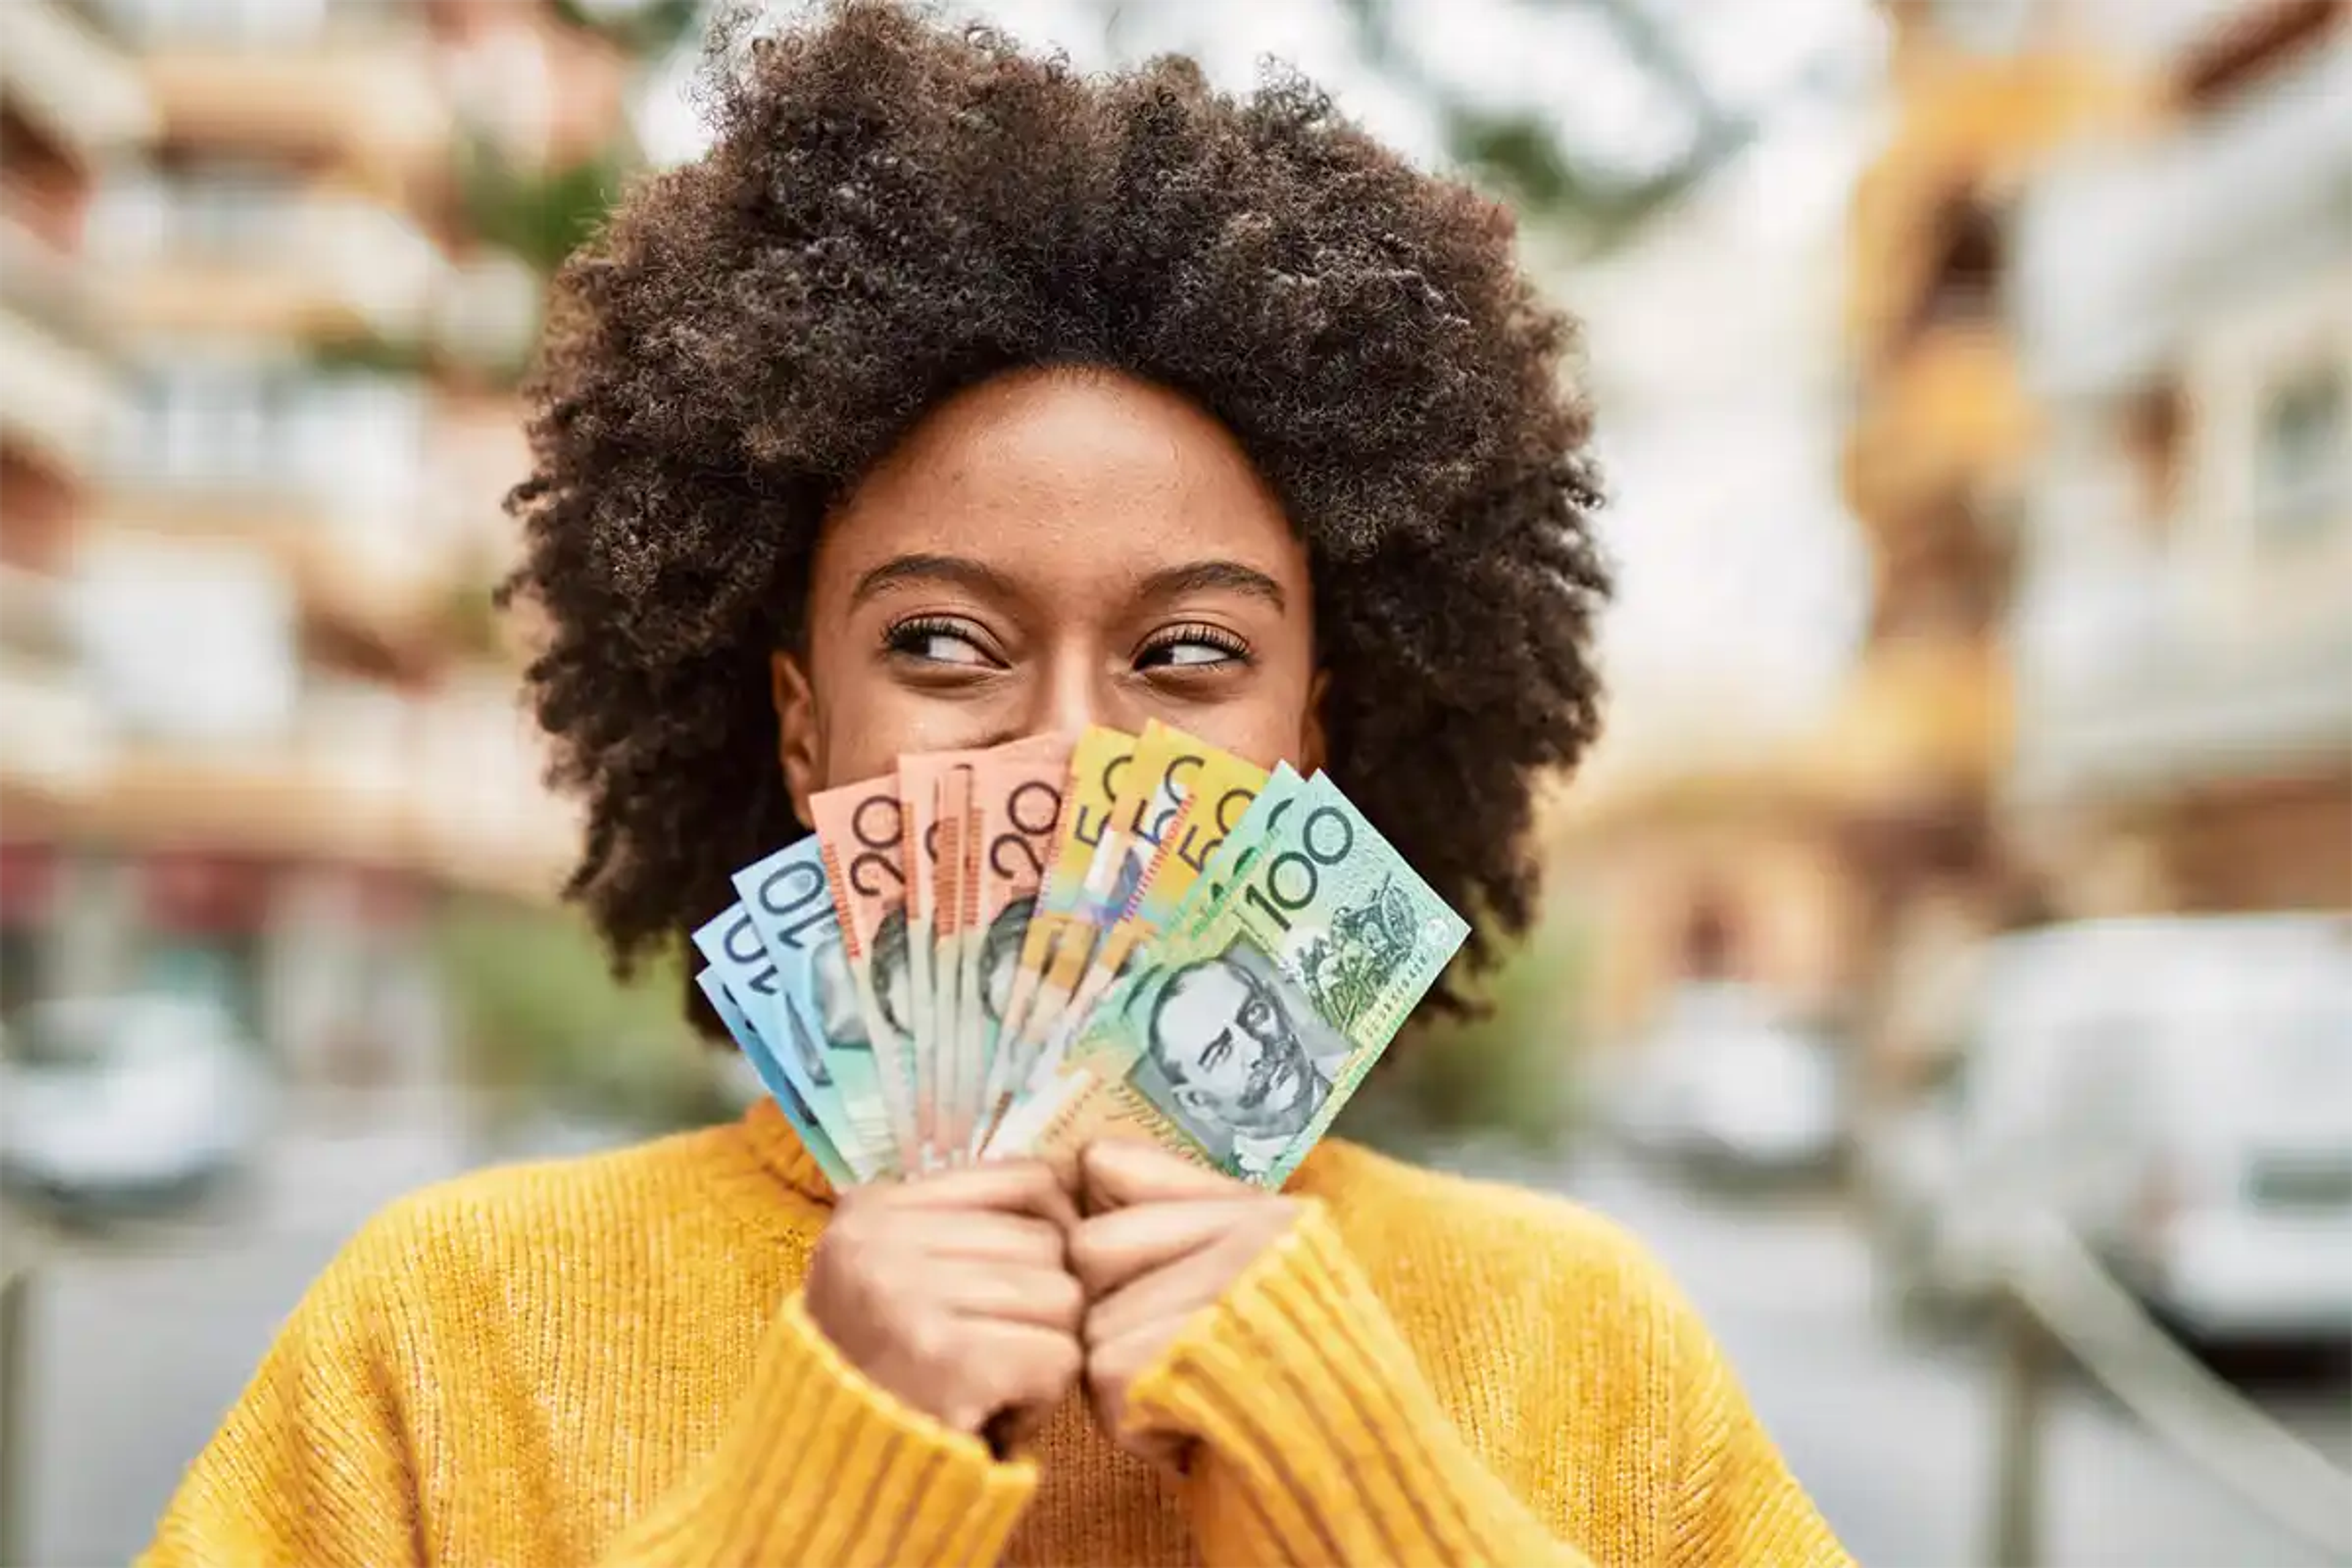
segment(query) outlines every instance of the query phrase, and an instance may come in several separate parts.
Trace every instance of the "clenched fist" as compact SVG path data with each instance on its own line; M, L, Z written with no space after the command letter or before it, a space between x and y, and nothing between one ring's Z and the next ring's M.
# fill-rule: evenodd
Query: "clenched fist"
M1182 1467L1188 1444L1175 1434L1124 1431L1129 1388L1136 1378L1158 1361L1190 1318L1219 1300L1249 1264L1299 1221L1298 1202L1234 1181L1145 1142L1106 1139L1087 1147L1080 1162L1081 1186L1089 1215L1072 1235L1069 1257L1089 1299L1084 1323L1087 1384L1104 1433L1140 1457Z
M1039 1163L1006 1163L854 1191L842 1198L814 1254L803 1294L814 1323L866 1376L904 1402L956 1429L985 1436L1002 1451L1042 1419L1075 1384L1084 1366L1078 1335L1085 1310L1084 1292L1066 1267L1066 1235L1076 1220L1071 1200L1050 1169Z

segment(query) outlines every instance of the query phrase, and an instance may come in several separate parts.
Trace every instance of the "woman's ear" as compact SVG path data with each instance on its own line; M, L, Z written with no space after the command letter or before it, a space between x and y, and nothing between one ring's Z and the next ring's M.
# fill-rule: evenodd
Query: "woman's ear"
M1329 678L1328 669L1318 669L1312 678L1302 731L1298 773L1310 776L1325 764L1325 739L1323 710Z
M820 775L818 750L819 727L815 712L813 688L796 655L780 650L771 655L772 701L778 721L778 761L784 774L795 818L804 826L814 826L809 803Z

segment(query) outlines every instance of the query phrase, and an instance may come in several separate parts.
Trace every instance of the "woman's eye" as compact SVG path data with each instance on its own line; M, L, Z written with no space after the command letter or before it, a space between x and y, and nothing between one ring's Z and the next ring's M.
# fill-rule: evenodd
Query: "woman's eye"
M1198 668L1239 661L1246 658L1246 648L1234 637L1205 628L1185 628L1171 634L1147 646L1138 657L1139 668Z
M940 623L907 623L891 629L887 643L892 653L926 663L993 668L995 661L986 653L969 631L954 625Z

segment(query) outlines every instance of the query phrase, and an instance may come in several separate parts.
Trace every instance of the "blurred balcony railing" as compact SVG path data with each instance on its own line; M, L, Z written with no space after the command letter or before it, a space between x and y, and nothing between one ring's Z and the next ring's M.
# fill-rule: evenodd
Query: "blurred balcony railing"
M421 713L414 805L420 854L440 880L540 900L554 895L578 848L576 809L551 795L542 782L546 752L512 686L495 678L451 683Z
M86 166L151 136L158 126L156 110L141 74L119 46L76 8L58 0L10 0L0 7L0 92L46 137Z
M2149 373L2177 353L2198 319L2224 301L2259 297L2267 287L2352 251L2352 31L2338 29L2336 37L2232 108L2188 118L2152 143L2124 142L2092 146L2061 159L2030 186L2021 205L2011 298L2025 374L2037 392L2063 395L2121 385Z
M98 461L122 413L122 388L115 368L102 351L103 333L89 294L86 271L14 215L0 214L0 426L11 439L30 446L68 471L79 472Z
M142 536L241 548L270 560L291 585L303 620L352 640L379 667L409 669L433 654L434 626L457 564L432 528L423 468L428 400L419 384L400 378L318 374L293 367L190 360L149 367L130 412L117 426L103 506L107 523Z
M85 788L103 770L109 748L103 710L78 660L63 583L47 574L0 563L0 784L37 794L70 794Z
M447 100L433 61L425 7L415 0L107 0L106 9L140 58L167 137L175 143L283 157L331 157L395 174L446 154L452 130Z
M352 683L308 690L280 733L230 742L194 736L127 731L101 714L97 727L101 748L70 791L52 790L41 814L54 828L128 849L181 849L367 864L464 880L467 845L445 845L419 740L425 701L394 689ZM7 725L33 727L43 716L10 714ZM60 739L51 725L38 736L53 753ZM12 755L10 783L21 763Z
M2049 18L2055 34L2071 37L2135 62L2156 67L2176 60L2187 50L2247 15L2250 0L2164 0L2160 3L2116 5L2113 0L2033 0L2033 4ZM1955 5L1967 5L1969 0L1955 0Z
M210 594L199 556L109 538L113 589L0 566L0 785L16 828L75 835L131 848L181 848L373 864L420 874L436 882L531 899L551 896L577 841L572 816L541 784L541 752L509 684L485 675L420 691L298 665L288 626L274 638L254 629L271 617L237 605L272 574L260 562L240 579L234 549L207 547L219 570ZM179 604L184 621L168 626L148 610L164 599ZM184 568L162 583L146 580L179 562ZM215 636L233 624L250 636Z
M449 591L445 562L400 551L395 541L336 530L298 507L149 500L145 504L119 498L109 501L110 517L144 531L249 549L269 560L291 585L301 623L333 633L349 650L343 655L382 673L422 672L440 660L439 622Z
M139 379L137 396L116 432L110 474L115 489L140 497L147 511L186 511L198 525L233 514L355 531L396 525L413 513L424 487L419 475L429 403L420 384L399 377L319 373L298 364L187 359L149 363Z
M402 866L409 861L405 824L398 798L349 788L344 780L299 751L267 748L210 749L156 742L120 745L96 784L63 808L63 826L78 836L126 847L215 851L298 859L320 859Z
M2195 584L2180 582L2164 563L2147 562L2136 566L2115 565L2039 583L2012 644L2015 698L2014 768L2009 787L2021 801L2190 784L2306 763L2352 761L2352 619L2325 621L2296 637L2219 637L2194 614Z
M139 330L310 340L367 337L411 342L430 330L438 292L450 271L439 249L414 221L394 209L358 195L309 192L218 177L174 181L151 179L119 184L101 196L93 222L90 248L107 256L120 277L114 298L121 319Z

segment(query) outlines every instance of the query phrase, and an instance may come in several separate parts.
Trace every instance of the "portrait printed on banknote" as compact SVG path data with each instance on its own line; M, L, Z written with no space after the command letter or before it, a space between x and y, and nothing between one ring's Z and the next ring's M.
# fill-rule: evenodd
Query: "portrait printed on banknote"
M1033 894L1010 900L992 921L983 936L980 958L982 1003L991 1025L1001 1025L1013 990L1024 936L1038 900Z
M813 943L811 963L815 1005L825 1042L835 1049L873 1050L872 1038L858 1005L856 983L845 947L836 935ZM889 1027L903 1035L908 1020L911 977L908 950L908 934L903 908L887 913L876 935L872 969L877 1003Z
M832 1088L832 1075L822 1050L800 1008L787 1000L777 1009L784 1019L788 1047L793 1051L808 1079L820 1087Z
M1352 1048L1349 1039L1324 1022L1307 997L1251 940L1238 933L1220 952L1185 966L1158 983L1144 1030L1144 1047L1129 1076L1131 1086L1198 1142L1218 1166L1244 1179L1265 1174L1314 1121Z
M908 921L904 904L898 904L887 910L875 932L869 963L875 998L886 1026L899 1037L910 1037L914 1018L914 987Z
M846 949L836 932L812 944L811 956L812 988L819 1023L826 1045L833 1049L871 1053L874 1046L858 1005L856 984Z

